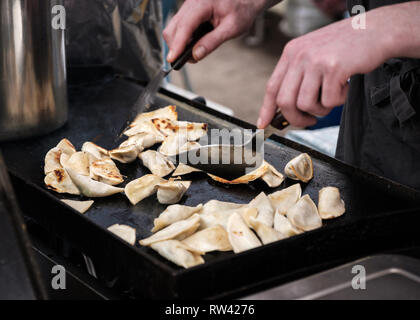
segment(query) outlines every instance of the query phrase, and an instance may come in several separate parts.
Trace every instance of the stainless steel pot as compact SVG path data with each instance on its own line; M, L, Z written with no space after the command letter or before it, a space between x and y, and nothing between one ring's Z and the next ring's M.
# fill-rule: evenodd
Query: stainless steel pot
M0 0L0 141L22 138L47 133L61 127L67 120L67 97L64 30L55 30L52 26L53 15L52 10L53 6L63 4L58 0Z

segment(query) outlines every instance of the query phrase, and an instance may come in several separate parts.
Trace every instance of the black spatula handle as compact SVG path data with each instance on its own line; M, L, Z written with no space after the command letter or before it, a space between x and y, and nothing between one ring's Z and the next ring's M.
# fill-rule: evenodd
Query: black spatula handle
M181 69L192 57L193 59L193 49L200 39L201 39L207 34L214 30L214 29L213 25L209 22L205 22L199 26L193 34L192 38L190 42L187 46L183 53L180 56L175 62L171 64L172 68L177 71Z
M282 130L288 127L290 124L287 120L283 115L279 109L276 114L271 123L272 124L270 125L279 130Z

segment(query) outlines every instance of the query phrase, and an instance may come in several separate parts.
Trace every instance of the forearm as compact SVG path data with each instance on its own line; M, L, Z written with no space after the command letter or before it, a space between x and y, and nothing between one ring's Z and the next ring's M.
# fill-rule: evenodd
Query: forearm
M366 30L373 28L385 52L386 58L404 57L413 58L420 58L420 1L413 1L379 8L367 13L366 18Z

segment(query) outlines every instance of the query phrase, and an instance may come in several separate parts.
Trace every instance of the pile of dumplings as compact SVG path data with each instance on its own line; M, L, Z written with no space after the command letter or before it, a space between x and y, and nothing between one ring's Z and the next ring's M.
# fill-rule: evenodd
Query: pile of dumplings
M192 123L178 120L178 114L175 106L169 106L152 112L140 114L124 133L127 138L117 149L107 150L91 142L84 143L79 153L74 146L68 139L64 139L46 154L44 171L46 186L57 193L75 195L82 195L89 198L107 197L124 192L132 204L136 205L144 199L156 194L160 204L174 204L180 201L191 185L191 181L180 181L182 176L199 171L181 163L177 168L168 157L199 147L198 140L207 134L208 126L204 123ZM282 184L285 177L268 163L264 162L261 167L249 174L233 181L225 181L217 177L210 176L214 179L224 183L235 184L244 184L260 179L266 182L270 187L275 188ZM117 187L125 181L115 162L127 164L136 161L138 158L144 166L149 169L151 173L127 184L125 188ZM93 203L67 200L66 203L81 212L86 212L86 206ZM162 144L158 150L146 150L158 144ZM168 180L163 179L172 174L172 178Z
M322 227L323 220L341 217L345 212L345 205L337 188L329 187L320 190L318 206L313 202L309 195L302 196L302 190L299 183L290 187L274 193L267 196L264 192L260 194L248 204L231 203L212 200L203 205L201 204L195 207L176 205L169 206L154 222L153 235L140 241L141 245L150 247L167 259L177 265L186 268L193 267L204 263L203 256L207 253L217 251L232 251L239 253Z
M262 193L248 204L229 203L213 200L195 207L182 206L178 204L191 186L192 181L182 181L180 177L200 170L181 164L176 168L168 157L199 147L198 140L207 134L207 124L179 121L175 106L169 106L152 112L140 114L125 133L127 139L117 149L107 150L91 142L84 143L79 153L69 139L64 139L46 154L44 170L46 187L60 194L81 195L88 198L99 198L124 193L132 205L136 205L152 195L156 195L158 202L169 206L154 222L153 235L140 241L140 245L150 247L164 257L179 266L189 268L204 263L203 255L215 251L232 251L238 253L322 227L322 220L336 218L345 213L345 206L338 189L333 187L324 188L319 193L318 207L307 194L303 196L300 183L269 195ZM278 188L288 178L306 183L313 179L314 170L311 158L308 154L301 154L289 162L284 169L284 175L273 166L264 161L261 167L250 173L233 181L229 181L210 175L212 179L225 184L246 184L261 178L270 188ZM116 163L132 163L138 159L151 173L125 184L125 188L119 187L125 180ZM129 226L116 224L107 229L133 246L136 241L136 230ZM84 214L93 204L93 200L85 201L61 200L66 204ZM157 151L147 150L158 144L161 144Z

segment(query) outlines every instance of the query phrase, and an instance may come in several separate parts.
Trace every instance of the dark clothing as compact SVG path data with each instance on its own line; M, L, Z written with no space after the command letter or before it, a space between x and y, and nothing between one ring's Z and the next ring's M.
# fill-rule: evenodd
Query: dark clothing
M363 75L356 75L351 78L348 100L344 108L336 156L346 162L366 170L420 190L420 59L396 58L388 61L383 65L369 74ZM361 4L368 10L381 6L399 3L408 1L385 1L375 0L371 1L348 1L350 12L353 5Z

